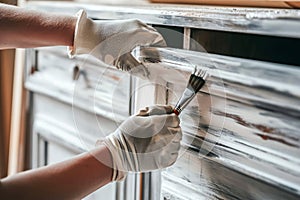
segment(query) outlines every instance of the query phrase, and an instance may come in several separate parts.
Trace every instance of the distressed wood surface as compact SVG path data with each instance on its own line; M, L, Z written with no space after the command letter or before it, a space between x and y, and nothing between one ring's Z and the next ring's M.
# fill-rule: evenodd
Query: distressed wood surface
M183 150L179 160L173 167L163 173L162 194L165 199L267 199L297 199L300 195L299 119L300 107L300 93L298 85L300 78L300 69L297 67L228 57L197 52L174 49L141 48L135 57L144 64L150 74L151 81L158 84L167 84L167 101L171 104L175 104L186 85L190 73L195 65L210 69L206 85L191 104L181 115L181 125L184 131ZM55 48L39 49L38 57L39 69L27 78L26 85L29 90L63 102L69 105L73 104L85 112L99 114L104 119L117 120L125 119L129 112L129 78L125 78L125 84L119 85L124 73L109 69L105 73L91 60L84 64L84 57L77 60L70 60L65 58L62 53ZM77 102L73 100L74 93L73 68L77 65L84 69L87 79L79 75L78 84ZM111 85L118 85L117 93L119 99L115 104L125 109L121 113L117 113L117 117L111 114L113 104L111 100L114 96ZM58 107L56 113L41 105L40 110L49 117L61 116L57 120L72 119L64 116L63 112ZM83 139L88 143L95 139L92 133ZM99 75L103 78L102 88L97 88ZM99 105L92 100L95 91L100 95L99 99L95 97ZM89 130L86 123L79 129ZM58 77L53 82L53 76Z
M184 132L184 136L182 144L184 153L173 167L163 173L162 186L162 194L165 199L299 199L300 194L299 121L300 112L299 89L300 72L298 67L271 63L254 61L196 52L171 49L141 49L137 58L144 63L155 83L163 85L167 82L167 102L175 104L186 84L194 65L210 68L210 75L205 86L193 102L181 115L181 124ZM29 2L27 6L34 9L73 14L82 8L87 10L89 16L95 19L114 19L137 18L151 24L258 34L270 36L277 36L299 38L299 10L243 8L239 8L200 6L163 6L159 5L145 6L109 6L69 3ZM72 103L72 89L70 91L72 71L64 71L59 63L69 64L55 56L49 54L61 55L55 50L45 54L45 60L60 60L54 66L54 71L47 71L29 79L26 86L31 90L52 97L66 103ZM109 119L116 119L111 113L111 102L108 97L95 107ZM78 98L76 106L90 112L95 112L93 104L90 98ZM47 72L53 76L62 72L69 75L60 77L66 80L62 83L55 83L48 78ZM79 80L83 90L87 88L86 80L81 76ZM129 105L126 96L121 95L120 105ZM90 97L93 92L84 92L78 95ZM125 115L121 113L118 118L121 122ZM111 91L101 90L100 94L104 94ZM116 84L113 78L108 78L112 83ZM92 68L88 74L94 76ZM91 82L93 87L96 79ZM47 85L42 84L47 81Z
M299 31L300 33L300 11L296 9L247 8L239 7L226 7L204 6L166 5L155 4L134 6L109 6L105 5L72 3L68 2L36 2L32 1L27 3L27 6L32 9L43 10L53 12L59 12L71 14L75 14L80 9L86 9L90 17L96 19L115 19L136 18L142 20L147 23L161 25L186 27L191 28L197 28L215 30L231 31L235 32L250 33L277 36L300 38Z
M299 119L300 115L300 90L299 85L300 71L298 67L235 58L204 53L173 49L142 48L136 55L137 60L141 61L147 69L151 81L160 82L161 79L168 82L168 102L174 105L187 84L188 76L193 69L195 65L201 68L207 68L210 75L207 80L206 86L200 92L192 103L181 115L181 123L184 133L183 145L187 152L193 152L198 155L191 160L179 161L174 171L170 170L170 176L178 177L181 173L195 173L191 178L196 177L196 180L185 179L189 182L193 182L200 187L206 187L201 190L197 191L199 199L211 193L220 194L212 198L221 199L225 198L276 199L296 199L300 197L300 135L299 131L300 127ZM196 159L202 160L208 165L197 164ZM208 194L203 194L202 190L209 190ZM166 178L172 182L167 172ZM180 197L180 185L177 192ZM187 161L191 166L186 166ZM191 183L191 188L195 187ZM177 199L173 197L169 199Z
M199 155L192 152L185 152L172 167L162 173L162 194L165 200L184 200L229 199L299 199L299 197L292 194L293 193L288 192L281 188L275 187L257 179L234 170L211 160L208 156L199 159Z
M76 113L78 109L83 109L95 114L100 115L113 120L117 122L121 122L129 116L130 103L130 79L129 75L108 67L92 58L80 57L76 59L69 59L64 51L56 47L54 48L43 48L39 49L37 57L38 63L38 69L32 75L28 76L25 86L28 89L34 92L41 93L52 97L58 100L71 104L75 113ZM75 81L74 78L74 67L78 67L79 70Z
M282 8L299 8L300 6L300 2L296 0L285 0L287 1L281 0L151 0L151 2L158 3L165 3L186 4L210 5L229 6L245 6L260 7L264 7L271 8L269 7Z
M300 195L300 154L299 135L300 92L298 82L300 78L300 69L292 66L241 59L190 51L171 49L141 48L137 59L144 63L154 82L159 83L168 82L168 102L174 105L185 87L190 73L195 65L210 69L206 85L191 104L181 115L181 125L184 131L183 152L175 166L163 173L162 193L166 199L202 199L222 199L227 198L234 199L245 198L256 199L265 198L280 199L284 198L297 199ZM118 78L123 76L121 72L108 70L104 75L112 75L101 77L105 82L101 90L97 88L97 79L104 72L94 66L94 60L87 64L82 65L82 60L68 60L58 51L50 48L40 50L38 55L39 67L27 80L26 85L29 90L54 98L68 104L72 104L88 112L96 113L106 118L120 121L128 116L129 110L129 82L117 90L119 100L115 103L124 109L117 118L111 114L113 87L120 84ZM87 78L79 76L78 101L72 101L74 94L73 68L76 64L84 68ZM99 93L99 99L95 97L99 105L92 100L95 91ZM95 136L91 135L83 140L92 141ZM43 112L54 113L46 108ZM61 120L66 118L61 112Z

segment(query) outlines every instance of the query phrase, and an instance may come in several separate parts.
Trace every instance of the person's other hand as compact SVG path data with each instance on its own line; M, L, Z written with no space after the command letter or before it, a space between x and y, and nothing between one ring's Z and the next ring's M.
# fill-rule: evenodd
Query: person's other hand
M166 44L162 36L155 29L136 19L120 20L92 20L88 18L85 11L81 10L78 14L78 19L75 30L73 46L69 48L69 53L70 57L80 54L90 54L109 65L113 65L119 68L124 69L120 64L119 60L124 54L129 53L137 46L165 46Z
M113 171L114 169L112 180L122 180L126 175L128 171L135 172L145 172L165 168L171 165L176 161L180 147L180 142L182 137L182 133L179 124L179 118L173 113L173 108L170 106L157 106L147 107L139 112L137 115L132 116L123 122L116 131L108 136L104 140L97 142L107 146L111 153L113 161Z

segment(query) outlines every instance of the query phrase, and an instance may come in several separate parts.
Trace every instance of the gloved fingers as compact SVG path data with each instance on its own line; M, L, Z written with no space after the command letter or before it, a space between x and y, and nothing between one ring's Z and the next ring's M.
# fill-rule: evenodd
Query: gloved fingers
M179 127L180 121L179 117L175 114L174 113L172 114L167 115L166 125L167 127L171 127L175 128Z
M117 69L121 69L123 71L130 71L132 68L137 67L141 65L131 54L132 53L126 53L124 54L117 58L119 59L113 61L113 65L117 67Z
M157 37L152 41L151 46L158 47L165 47L167 46L167 42L166 41L163 37L159 32L154 32L157 33Z
M161 34L157 32L156 31L157 35L157 36L153 42L152 40L152 44L150 44L151 46L162 47L166 47L167 45L166 41L165 40Z
M179 118L176 114L172 113L174 114L157 115L155 115L149 116L154 119L151 121L159 123L165 127L171 127L175 128L179 127L180 122Z
M149 106L142 109L141 109L137 115L138 116L142 116L159 115L169 114L173 113L173 107L169 105L152 105L154 106Z
M131 55L132 50L139 46L147 46L151 45L162 46L166 43L165 42L162 36L157 32L139 28L139 29L127 31L114 35L108 38L100 44L99 51L105 54L103 58L111 58L109 59L104 59L104 62L108 64L113 65L120 69L127 71L132 70L137 67L141 66L142 67L140 63ZM123 42L124 38L127 38L127 41L120 46L120 43ZM142 75L148 75L147 73Z
M161 133L159 140L158 140L155 142L161 146L161 148L171 149L173 151L174 149L177 150L177 146L180 146L180 142L182 139L182 135L180 130L178 133L178 129L174 129L171 133L170 129L168 134L164 134L163 132L163 136Z
M173 165L176 161L178 157L178 153L172 153L168 151L162 151L160 155L158 155L158 157L156 161L156 164L159 169L162 169L170 166Z
M125 25L124 29L123 27L122 29L128 30L130 29L134 29L143 27L148 29L152 31L156 31L156 29L148 25L140 20L136 19L127 19L123 20L113 20L112 22L116 23L117 22L121 24L121 25Z
M134 46L131 46L130 50L134 49L137 46L149 46L160 43L165 43L163 36L158 32L156 31L151 31L147 29L143 28L144 29L139 29L132 31L132 35L133 33L135 37L131 39L134 39L134 42L131 44Z
M164 47L167 46L166 42L165 40L159 32L154 28L153 27L146 24L140 21L139 21L141 25L143 25L145 29L151 32L157 33L160 36L158 37L157 38L157 39L153 41L151 45L154 46L160 47Z
M171 161L169 166L173 165L176 161L178 157L179 153L178 155L178 151L177 153L172 153L170 157L170 159Z
M145 29L153 31L157 31L154 28L148 25L137 19L125 19L121 20L105 20L95 21L96 25L97 23L99 27L104 28L106 29L101 31L109 31L109 34L113 35L114 34L126 31L140 29L144 28Z
M145 126L152 127L155 135L157 133L168 132L164 129L168 127L173 127L175 128L179 126L179 119L177 115L173 114L166 114L164 115L153 115L146 117L140 117L135 121L140 121L139 125L140 124L142 124Z
M126 30L143 29L150 32L155 32L159 34L160 34L155 28L137 19L131 19L127 20L114 20L114 24L116 21L120 23L121 24L117 26L121 27L123 24L123 27L118 29Z
M169 105L153 105L155 106L150 106L149 109L149 115L156 115L169 114L173 113L173 107Z
M171 134L172 136L173 134L172 142L174 143L178 143L180 142L182 138L182 134L181 129L180 127L172 128L174 127L168 127L168 129Z
M174 135L167 134L169 135L156 135L152 140L154 145L151 150L152 151L159 151L166 150L170 148L172 148L173 144Z
M161 34L155 30L156 31L153 31L149 32L155 36L151 43L149 44L150 46L161 47L166 47L167 45L167 44L165 40Z
M157 115L153 116L133 116L129 118L119 126L119 129L125 134L130 135L137 138L150 138L157 134L160 135L166 133L168 133L167 127L176 126L178 126L178 121L174 120L174 116L168 115Z
M171 150L172 149L171 155L172 154L178 154L179 151L181 146L180 142L176 143L173 143L172 146Z
M138 113L137 112L136 116L149 116L149 107L145 107L145 108L140 109Z
M180 148L180 146L181 148L180 143L173 143L169 149L169 151L167 151L169 156L170 164L171 165L175 163L178 157Z
M143 22L139 20L138 19L139 24L144 27L151 31L157 32L157 30L151 26L150 26Z
M166 47L167 45L166 41L162 38L162 39L156 41L155 40L151 46L160 47Z

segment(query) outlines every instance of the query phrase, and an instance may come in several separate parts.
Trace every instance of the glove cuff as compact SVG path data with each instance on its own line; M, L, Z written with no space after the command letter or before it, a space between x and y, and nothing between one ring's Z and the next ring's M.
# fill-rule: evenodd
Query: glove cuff
M88 33L91 31L93 22L91 19L87 18L87 14L85 10L81 10L76 13L77 21L75 27L74 35L73 46L71 46L67 47L68 54L70 58L73 58L75 55L80 54L91 53L89 52L93 49L90 47L89 40L92 40L91 39ZM87 39L88 37L89 39L88 41Z
M113 166L111 166L113 170L112 181L121 181L125 179L127 175L127 173L124 169L124 160L122 156L122 153L119 151L120 147L120 146L117 140L114 139L114 136L110 135L111 136L105 137L107 138L101 141L99 141L96 143L99 144L99 142L102 144L103 144L109 149L110 153L111 153Z

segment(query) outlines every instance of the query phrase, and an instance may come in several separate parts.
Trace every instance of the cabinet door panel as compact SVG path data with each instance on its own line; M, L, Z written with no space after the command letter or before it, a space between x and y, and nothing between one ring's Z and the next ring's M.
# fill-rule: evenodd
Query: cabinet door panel
M78 57L75 59L70 59L62 53L60 48L54 47L36 50L36 64L37 66L27 78L25 85L27 89L33 92L48 96L71 105L76 112L78 108L119 122L125 119L129 116L130 108L130 77L128 73L124 73L112 67L109 67L101 62L90 57Z
M40 158L36 159L44 162L40 162L40 167L46 165L57 163L71 158L79 154L78 150L82 148L75 143L71 144L74 139L72 138L72 134L67 135L66 133L62 138L59 134L63 132L65 133L65 130L60 131L54 133L53 131L51 134L51 128L48 122L46 127L43 127L43 122L35 122L39 124L35 128L35 132L38 137L38 148L39 152L38 153L39 157ZM102 199L112 200L116 199L116 183L110 183L92 193L84 198L85 200ZM57 130L56 126L53 130ZM65 145L69 143L71 145ZM58 134L54 136L55 133Z

